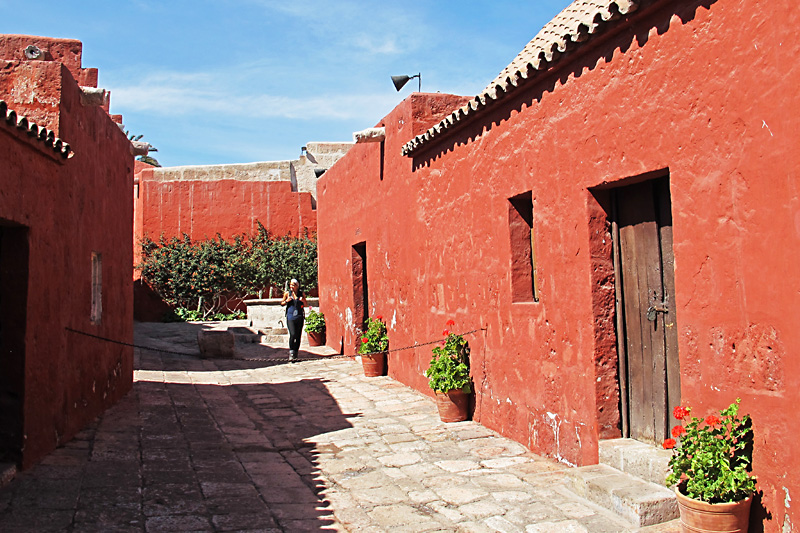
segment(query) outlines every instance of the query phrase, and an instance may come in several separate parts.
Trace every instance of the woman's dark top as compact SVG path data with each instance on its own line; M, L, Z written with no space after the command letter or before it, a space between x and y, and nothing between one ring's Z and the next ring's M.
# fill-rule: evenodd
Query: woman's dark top
M286 314L287 320L293 320L304 319L303 303L301 299L303 296L303 292L299 291L296 298L289 299L286 304Z

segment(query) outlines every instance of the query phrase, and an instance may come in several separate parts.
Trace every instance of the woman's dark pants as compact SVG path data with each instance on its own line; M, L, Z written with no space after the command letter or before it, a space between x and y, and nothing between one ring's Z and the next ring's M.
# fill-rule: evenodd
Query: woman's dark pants
M296 359L300 345L304 322L303 318L295 320L287 320L287 325L289 332L289 341L290 359Z

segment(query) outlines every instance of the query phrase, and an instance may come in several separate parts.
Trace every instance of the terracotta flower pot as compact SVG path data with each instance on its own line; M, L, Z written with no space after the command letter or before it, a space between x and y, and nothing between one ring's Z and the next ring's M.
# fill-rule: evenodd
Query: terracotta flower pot
M384 375L386 368L386 352L379 353L381 354L365 355L361 356L365 377L375 377Z
M447 423L464 421L468 419L468 402L469 396L460 389L450 391L446 393L436 391L437 406L441 421Z
M320 332L307 332L309 344L309 346L314 347L321 346L325 344L325 332L324 331Z
M690 498L684 495L676 488L675 490L679 506L682 529L683 533L744 533L748 532L749 519L752 496L736 502L711 504Z

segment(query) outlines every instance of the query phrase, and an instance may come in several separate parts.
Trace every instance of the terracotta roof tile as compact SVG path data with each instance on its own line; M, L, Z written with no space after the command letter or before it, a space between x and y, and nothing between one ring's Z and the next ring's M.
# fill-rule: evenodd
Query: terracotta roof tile
M402 155L408 155L444 131L456 126L467 117L479 112L551 66L564 53L577 43L585 42L606 24L636 10L642 0L575 0L544 26L509 65L477 96L424 133L417 136L402 147Z
M26 116L20 116L13 110L9 109L7 104L4 100L0 100L0 120L34 138L55 152L59 156L65 159L72 157L73 154L69 144L56 137L55 132L44 127L39 126L33 122L29 121Z

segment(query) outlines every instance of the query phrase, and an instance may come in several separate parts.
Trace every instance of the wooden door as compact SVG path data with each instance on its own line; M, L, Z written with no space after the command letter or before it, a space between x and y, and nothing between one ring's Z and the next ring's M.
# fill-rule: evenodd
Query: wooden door
M646 442L659 443L667 436L671 423L671 407L680 404L680 384L674 290L674 259L672 245L672 223L669 181L667 177L619 188L614 191L615 252L616 256L618 331L620 362L620 377L623 400L623 428L626 436Z

